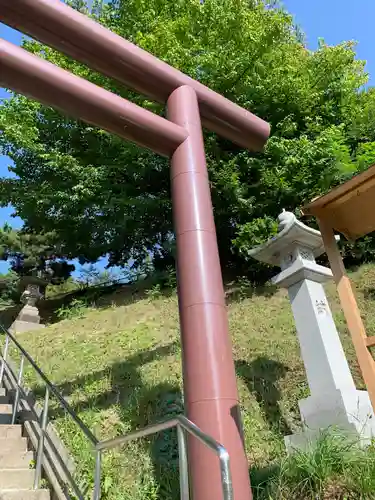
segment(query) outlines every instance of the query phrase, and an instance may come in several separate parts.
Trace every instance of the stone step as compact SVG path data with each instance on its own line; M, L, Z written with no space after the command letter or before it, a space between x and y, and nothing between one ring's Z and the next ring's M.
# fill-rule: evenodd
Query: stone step
M27 438L21 437L15 439L5 438L0 438L0 453L8 453L12 451L27 451Z
M35 470L29 469L2 469L0 472L0 489L32 489L35 475Z
M8 404L9 402L9 397L6 392L5 388L0 388L0 404ZM1 367L1 363L0 365Z
M34 454L30 451L20 451L4 452L0 448L0 469L15 469L28 468L31 466L34 459Z
M12 405L8 404L0 404L0 425L5 424L9 424L11 423L12 415Z
M50 491L42 489L36 490L30 490L24 489L12 490L0 489L0 500L50 500Z
M14 439L21 438L22 436L22 426L20 425L0 425L0 439L4 439L5 438L10 439Z

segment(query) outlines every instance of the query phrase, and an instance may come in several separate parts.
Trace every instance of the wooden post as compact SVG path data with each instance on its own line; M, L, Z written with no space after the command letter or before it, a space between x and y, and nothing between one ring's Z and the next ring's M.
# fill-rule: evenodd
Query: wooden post
M332 227L328 221L318 218L318 221L325 248L337 288L341 304L351 336L364 381L366 385L373 409L375 410L375 362L366 344L367 340L366 332L352 287L344 266L343 262L334 234Z

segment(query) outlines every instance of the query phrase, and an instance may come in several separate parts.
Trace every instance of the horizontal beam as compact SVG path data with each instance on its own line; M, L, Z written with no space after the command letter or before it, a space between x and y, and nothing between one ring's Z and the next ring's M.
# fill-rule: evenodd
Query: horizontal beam
M0 20L12 27L27 34L89 66L94 69L159 102L166 103L169 96L176 88L185 85L192 87L197 93L202 121L204 126L243 147L255 150L261 150L270 134L270 127L266 122L148 53L58 0L0 0Z
M38 57L19 47L0 39L0 85L8 88L37 100L44 104L60 110L69 115L99 127L154 151L162 155L170 156L175 150L187 137L185 129L110 92L68 72Z

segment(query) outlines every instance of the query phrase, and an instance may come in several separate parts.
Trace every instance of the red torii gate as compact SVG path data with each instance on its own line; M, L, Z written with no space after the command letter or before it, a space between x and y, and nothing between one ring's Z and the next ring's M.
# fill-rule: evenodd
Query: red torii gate
M271 132L267 123L199 83L57 0L0 0L0 21L33 37L156 101L167 104L167 120L29 53L21 48L0 39L0 84L11 89L171 158L171 185L177 252L178 291L183 363L185 407L189 418L223 445L229 451L235 500L248 500L252 498L240 419L238 396L220 265L202 134L202 125L246 148L260 151ZM189 447L194 500L221 499L220 471L216 458L195 439Z

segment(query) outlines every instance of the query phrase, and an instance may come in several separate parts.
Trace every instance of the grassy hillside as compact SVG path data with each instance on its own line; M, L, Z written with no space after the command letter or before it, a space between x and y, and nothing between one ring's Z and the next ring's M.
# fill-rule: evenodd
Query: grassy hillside
M100 439L115 436L146 425L182 410L181 354L180 349L177 304L175 295L161 296L157 288L141 295L125 293L120 290L97 301L95 307L84 308L77 301L72 309L59 314L71 317L50 325L45 329L24 334L20 337L22 342L60 389L83 420ZM289 303L286 292L267 287L262 290L251 290L244 281L228 288L228 307L249 462L255 482L284 459L283 436L298 429L299 423L297 400L309 395ZM105 455L103 467L106 498L120 500L173 499L178 497L176 441L173 432L169 432L151 441L141 441ZM52 414L63 440L67 443L76 459L80 475L84 474L89 483L92 476L93 462L88 444L79 429L55 406ZM375 319L375 266L364 266L353 274L356 283L360 304L368 329L373 332ZM327 289L331 305L358 387L363 387L333 285ZM334 489L330 496L325 496L331 487L326 485L325 494L313 498L346 498ZM289 498L280 494L275 498ZM353 496L358 499L373 497Z

